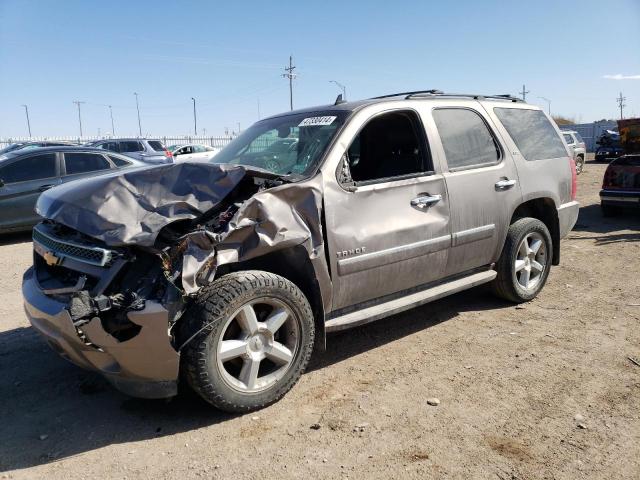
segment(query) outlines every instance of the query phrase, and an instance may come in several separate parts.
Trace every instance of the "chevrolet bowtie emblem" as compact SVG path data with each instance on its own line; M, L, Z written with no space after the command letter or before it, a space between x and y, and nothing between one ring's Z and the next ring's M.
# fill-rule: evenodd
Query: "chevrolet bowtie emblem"
M47 265L52 266L56 265L60 262L60 258L51 252L48 251L44 253L43 257Z

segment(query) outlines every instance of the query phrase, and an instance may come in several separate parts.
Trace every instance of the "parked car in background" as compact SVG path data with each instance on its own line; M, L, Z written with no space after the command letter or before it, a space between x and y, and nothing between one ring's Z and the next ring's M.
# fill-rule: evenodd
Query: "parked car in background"
M66 146L73 146L78 144L73 142L55 141L29 141L27 142L21 142L13 143L1 149L0 150L0 155L14 151L28 149L39 148L43 147Z
M563 136L565 141L574 154L574 160L576 164L576 174L580 174L583 170L586 156L586 145L584 141L580 135L577 131L569 130L562 130Z
M604 216L612 216L627 208L640 209L640 118L618 120L618 126L620 134L620 146L624 154L613 160L606 169L600 194L602 212Z
M220 150L214 147L197 144L187 144L185 145L173 145L168 147L168 149L172 154L175 162L193 160L200 160L207 161L212 159Z
M0 233L15 231L28 230L41 219L34 211L35 202L41 193L55 186L74 180L97 175L120 169L148 165L138 160L115 153L84 147L46 147L37 149L23 149L0 155Z
M117 139L111 139L95 141L87 143L87 146L116 152L149 163L156 163L161 164L173 162L172 153L159 140L136 138L119 138Z
M315 349L324 349L327 333L358 326L487 282L498 296L518 304L534 299L543 288L553 265L559 265L561 241L575 225L577 214L575 163L554 122L539 108L507 96L448 95L433 90L398 94L293 111L261 120L239 135L209 162L184 162L89 179L43 193L36 207L45 220L34 228L34 265L24 275L22 288L28 319L54 349L80 366L100 371L114 386L131 395L157 399L177 395L179 375L205 400L223 410L245 412L264 407L280 399L299 379ZM275 162L272 144L284 139L275 148L288 154Z
M605 130L595 143L600 146L595 150L595 162L609 162L617 158L624 153L621 145L619 132L611 130Z

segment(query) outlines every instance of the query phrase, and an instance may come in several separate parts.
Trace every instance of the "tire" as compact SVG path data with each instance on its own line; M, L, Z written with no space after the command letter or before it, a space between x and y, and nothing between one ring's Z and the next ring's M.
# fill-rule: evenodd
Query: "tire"
M618 207L601 203L601 210L603 217L613 217L619 214L619 209Z
M510 225L505 242L502 253L496 265L497 276L492 285L493 290L496 295L506 300L517 303L529 301L536 297L546 283L549 273L553 256L553 243L549 232L545 224L537 219L527 217L519 219ZM525 238L528 246L524 247ZM541 242L538 246L537 240Z
M585 161L583 156L578 156L576 159L576 175L577 175L581 174L584 168L584 163Z
M187 342L182 351L182 371L190 387L206 401L219 409L230 412L247 412L259 409L276 402L294 386L307 366L313 350L315 329L312 311L308 301L298 287L283 277L262 271L244 271L225 275L202 289L187 313L182 333Z

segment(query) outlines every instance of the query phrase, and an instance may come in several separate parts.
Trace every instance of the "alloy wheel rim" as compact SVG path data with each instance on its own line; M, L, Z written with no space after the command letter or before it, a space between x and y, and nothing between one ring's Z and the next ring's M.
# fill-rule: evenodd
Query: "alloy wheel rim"
M247 302L228 318L225 324L216 349L216 362L222 378L229 387L243 393L255 393L266 390L281 380L291 367L298 351L300 338L300 321L289 306L276 298L264 297Z
M518 248L514 265L516 278L519 286L527 291L533 291L539 284L546 269L548 260L547 255L546 245L542 235L536 232L531 232L523 238Z

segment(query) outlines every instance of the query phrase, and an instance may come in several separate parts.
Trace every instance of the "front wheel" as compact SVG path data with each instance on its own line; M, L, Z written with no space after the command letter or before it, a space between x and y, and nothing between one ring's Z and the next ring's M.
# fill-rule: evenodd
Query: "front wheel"
M579 156L577 157L576 158L576 173L577 175L581 174L584 168L584 163L585 161L583 156Z
M548 277L551 264L553 249L551 237L545 224L536 218L522 218L510 225L501 256L496 265L497 276L493 283L493 291L500 297L513 302L520 303L528 301L536 297L544 286Z
M187 314L184 338L192 338L183 351L183 369L189 385L205 400L219 409L232 412L246 412L262 408L278 400L293 387L308 364L314 344L314 319L309 303L298 287L283 277L263 271L244 271L225 275L202 290Z

